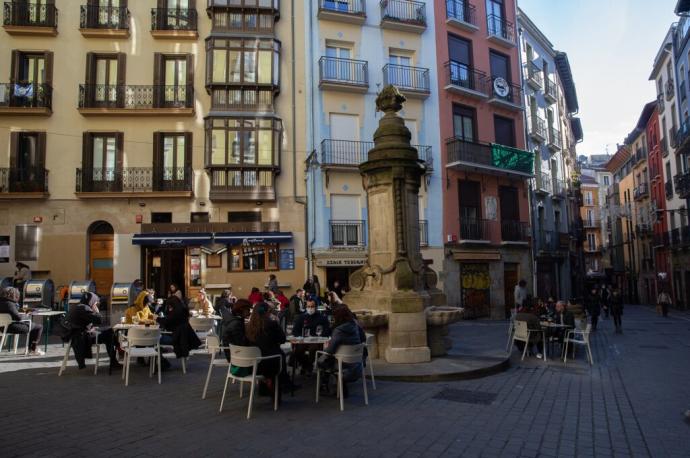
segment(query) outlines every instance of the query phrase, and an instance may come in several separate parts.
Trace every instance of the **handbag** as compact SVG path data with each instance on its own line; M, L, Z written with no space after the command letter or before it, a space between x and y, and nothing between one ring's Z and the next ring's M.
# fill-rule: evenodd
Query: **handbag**
M55 326L54 331L62 340L63 342L67 342L71 339L72 333L74 328L69 321L66 316L62 315L57 321Z

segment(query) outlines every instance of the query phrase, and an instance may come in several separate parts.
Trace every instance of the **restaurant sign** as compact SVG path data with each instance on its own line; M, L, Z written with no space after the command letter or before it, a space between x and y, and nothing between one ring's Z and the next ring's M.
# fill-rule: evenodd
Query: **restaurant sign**
M316 265L322 267L353 267L362 266L366 263L366 258L326 258L320 259L316 258Z

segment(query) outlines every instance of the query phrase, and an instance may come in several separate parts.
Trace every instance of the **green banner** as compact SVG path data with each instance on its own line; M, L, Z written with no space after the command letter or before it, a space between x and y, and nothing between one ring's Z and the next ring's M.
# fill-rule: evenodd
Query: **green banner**
M492 154L492 165L498 168L512 170L528 174L533 174L533 166L534 154L530 152L498 144L491 144Z

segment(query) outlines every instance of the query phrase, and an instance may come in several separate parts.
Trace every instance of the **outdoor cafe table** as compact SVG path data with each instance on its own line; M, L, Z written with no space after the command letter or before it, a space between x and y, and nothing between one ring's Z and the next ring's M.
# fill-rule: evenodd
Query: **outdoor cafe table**
M291 346L293 351L292 362L292 371L291 378L292 382L291 395L294 396L295 382L295 377L297 362L294 354L296 348L300 346L319 345L323 347L329 342L330 338L328 337L315 336L311 337L304 337L288 336L286 340Z
M51 318L58 316L63 315L67 312L63 311L43 310L34 310L29 312L32 317L37 316L44 317L46 328L44 331L44 351L47 352L48 337L51 331L52 325Z
M556 331L561 329L566 330L571 328L571 326L564 324L560 324L555 322L547 321L541 321L540 323L541 327L545 330L549 330ZM546 359L546 355L545 353L545 357Z

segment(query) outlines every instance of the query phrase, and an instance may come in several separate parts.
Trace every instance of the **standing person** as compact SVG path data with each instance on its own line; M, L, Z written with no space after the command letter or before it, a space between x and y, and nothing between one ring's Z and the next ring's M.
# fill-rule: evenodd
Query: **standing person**
M116 348L117 342L112 328L101 328L97 334L93 331L93 327L103 324L103 317L100 313L99 307L100 299L96 294L87 291L82 297L80 303L71 307L66 318L70 325L71 329L70 341L78 364L79 369L84 369L86 365L84 361L86 357L91 357L91 347L96 341L96 335L99 343L103 343L105 347L110 360L110 368L120 368L121 364L117 360Z
M14 287L18 289L20 296L18 300L19 305L23 303L24 291L24 284L32 279L32 274L29 266L20 262L16 262L16 268L15 273L13 277L13 283Z
M26 323L20 322L22 318L18 311L17 301L19 301L20 296L19 289L12 287L7 287L0 290L0 313L9 314L15 322L8 325L8 334L28 334L30 355L40 356L45 353L37 347L40 340L42 332L42 326L32 322L30 326Z
M293 322L296 316L300 314L305 312L305 306L306 304L304 298L306 292L302 289L297 289L296 293L290 298L288 309L287 320L289 322Z
M621 319L623 312L623 299L618 288L614 287L611 297L610 302L610 311L614 321L615 329L615 333L622 333L622 319Z
M593 287L589 295L585 301L585 306L587 313L591 316L592 331L596 331L599 317L601 312L601 308L600 297L597 291L596 287Z
M274 294L278 294L279 290L279 287L276 275L274 274L270 274L269 277L268 286L268 290L274 293Z
M663 317L668 317L668 313L669 307L672 303L672 300L665 287L662 287L660 292L657 298L657 305L661 310Z
M179 299L184 302L184 297L181 291L177 285L178 284L172 283L169 286L168 297L175 296Z
M604 284L601 289L601 303L604 313L604 318L608 320L610 313L609 304L611 293L608 285Z
M339 298L342 298L343 296L343 289L338 280L335 280L331 289L329 290L336 293Z
M525 305L528 297L527 284L523 278L515 287L514 292L514 314Z
M248 295L248 300L252 306L258 303L263 301L263 295L260 291L259 288L253 287L251 290L249 297Z

